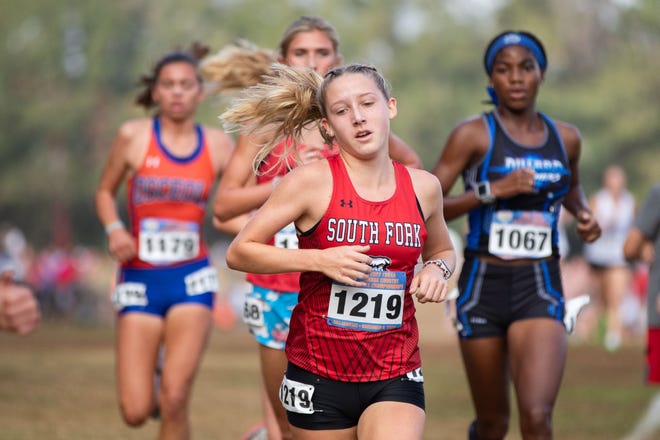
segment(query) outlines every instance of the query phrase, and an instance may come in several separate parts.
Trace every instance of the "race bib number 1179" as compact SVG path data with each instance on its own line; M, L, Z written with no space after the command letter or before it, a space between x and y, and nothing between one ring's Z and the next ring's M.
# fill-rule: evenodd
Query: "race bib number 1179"
M141 221L139 235L139 256L141 260L154 264L169 264L189 260L196 257L199 253L200 245L200 234L197 223L165 219L146 218Z

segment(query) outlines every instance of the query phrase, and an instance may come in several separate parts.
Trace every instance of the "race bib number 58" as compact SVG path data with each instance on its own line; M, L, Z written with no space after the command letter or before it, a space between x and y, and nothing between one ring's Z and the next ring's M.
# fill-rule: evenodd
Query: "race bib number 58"
M244 305L243 316L243 320L248 326L253 327L263 327L265 324L263 313L263 308L264 304L262 300L251 296L246 296Z

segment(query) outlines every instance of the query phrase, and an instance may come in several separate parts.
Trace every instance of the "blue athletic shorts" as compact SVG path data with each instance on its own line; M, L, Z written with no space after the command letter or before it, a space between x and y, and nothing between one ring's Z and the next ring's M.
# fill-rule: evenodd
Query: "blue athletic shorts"
M425 411L425 398L421 368L401 376L386 380L369 382L344 382L327 379L300 368L289 362L280 390L280 400L287 411L288 420L291 425L308 430L323 430L344 429L356 426L363 412L371 405L378 402L400 402L412 404Z
M476 257L466 257L458 283L459 295L456 301L457 313L457 328L462 339L495 336L504 336L510 324L518 320L543 317L563 323L564 311L564 299L558 259L553 259L540 261L527 265L500 265L483 261Z
M191 303L201 304L212 309L215 293L218 289L217 270L210 265L207 258L190 263L166 268L124 268L120 270L118 282L112 296L112 301L119 314L134 312L140 312L152 314L164 317L170 308L178 304Z
M259 344L278 350L284 350L289 329L291 314L298 300L298 292L280 292L253 285L253 291L247 294L244 307L243 319Z

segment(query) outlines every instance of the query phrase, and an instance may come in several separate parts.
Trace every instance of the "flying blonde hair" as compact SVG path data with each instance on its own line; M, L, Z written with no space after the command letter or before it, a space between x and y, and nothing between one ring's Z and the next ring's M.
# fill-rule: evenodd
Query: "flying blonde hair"
M271 65L277 62L277 57L274 51L260 48L247 40L241 39L224 47L215 54L205 57L200 63L199 70L207 85L207 93L220 95L227 93L232 93L259 83L265 75L271 74Z
M261 145L254 161L255 171L261 162L267 158L279 142L286 138L293 140L281 156L285 157L293 152L297 160L297 139L300 139L303 130L313 124L319 127L318 123L322 117L322 112L318 104L317 93L323 81L322 77L312 69L290 67L282 64L272 64L270 73L262 78L262 81L243 90L240 95L233 99L228 109L219 116L225 129L230 132L240 131L245 134L256 135L268 135L268 141ZM324 130L320 130L325 141L331 144L332 140Z

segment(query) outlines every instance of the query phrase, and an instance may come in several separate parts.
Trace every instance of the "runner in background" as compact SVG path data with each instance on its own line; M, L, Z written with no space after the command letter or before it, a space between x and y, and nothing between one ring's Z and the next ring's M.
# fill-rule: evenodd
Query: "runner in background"
M116 343L116 369L121 413L126 424L135 427L140 426L157 410L161 420L159 439L186 439L191 437L189 406L193 384L210 333L214 296L218 287L216 270L210 263L201 232L207 200L214 184L227 165L233 149L233 140L219 129L205 127L195 123L195 111L204 98L202 79L197 70L198 60L209 51L200 45L194 45L191 51L177 51L165 55L157 62L150 73L141 78L142 90L135 102L147 110L154 110L153 117L130 120L121 125L113 143L96 192L96 210L108 236L109 252L122 264L112 299L117 310ZM123 181L127 181L127 199L130 222L126 228L116 209L116 194ZM154 380L155 374L161 366L158 357L162 355L162 378Z
M630 294L632 279L632 271L623 254L623 243L635 217L635 201L632 195L626 188L626 173L619 165L610 165L605 170L602 177L602 187L590 199L590 206L602 229L602 235L598 240L584 246L584 255L590 266L595 289L594 302L594 309L591 314L591 333L597 329L599 317L603 316L605 329L603 344L608 351L615 351L620 347L624 331L622 308L626 295Z
M578 131L574 126L551 119L536 109L536 98L545 75L547 59L542 43L533 34L522 31L506 31L496 36L487 47L484 56L484 66L489 79L489 93L495 108L491 111L461 121L451 133L433 170L441 183L445 195L444 214L448 220L468 214L469 224L457 302L457 325L461 351L476 415L468 430L468 439L503 439L509 430L510 406L510 382L512 382L518 407L522 439L552 439L552 412L559 391L566 358L567 334L564 324L565 307L560 274L557 224L562 205L576 217L580 238L588 243L598 238L601 230L590 211L580 183L578 166L581 144ZM463 194L448 195L461 174L465 185Z
M623 251L626 258L631 261L640 261L650 265L647 292L647 327L646 376L646 382L650 385L655 386L660 385L660 261L657 257L660 253L660 200L660 183L656 183L649 192L633 225L628 232L624 242ZM645 412L624 440L649 440L656 437L660 430L660 391L656 391Z

